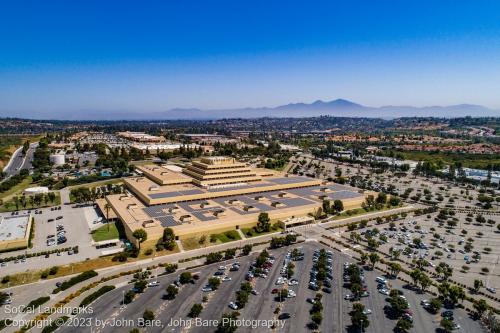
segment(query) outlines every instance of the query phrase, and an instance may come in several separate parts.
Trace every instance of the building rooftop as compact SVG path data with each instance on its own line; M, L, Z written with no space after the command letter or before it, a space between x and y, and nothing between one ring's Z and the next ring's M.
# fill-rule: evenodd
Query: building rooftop
M26 234L28 229L31 216L29 213L25 215L13 216L4 217L0 218L0 241L10 241L22 239L26 238L28 235Z
M321 184L320 180L308 178L309 177L293 176L288 177L282 176L270 177L255 182L247 183L242 179L231 184L218 185L207 188L196 186L191 183L187 183L171 185L160 185L153 181L145 177L141 177L125 178L124 181L129 189L148 205L169 203L181 201L196 200L242 194L249 194L257 192L261 192L311 186L317 186Z
M141 166L136 166L136 170L140 171L149 178L153 180L160 185L171 185L187 183L191 183L192 179L189 177L179 172L175 172L170 168L154 165L139 165Z

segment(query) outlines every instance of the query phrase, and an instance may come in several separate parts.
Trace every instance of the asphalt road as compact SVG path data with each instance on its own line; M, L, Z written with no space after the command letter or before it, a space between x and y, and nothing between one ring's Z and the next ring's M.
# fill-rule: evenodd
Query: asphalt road
M3 170L7 175L8 178L18 173L23 169L27 169L29 170L32 166L33 156L35 150L39 143L31 143L25 157L22 153L22 148L18 149L11 157L11 159L8 164Z

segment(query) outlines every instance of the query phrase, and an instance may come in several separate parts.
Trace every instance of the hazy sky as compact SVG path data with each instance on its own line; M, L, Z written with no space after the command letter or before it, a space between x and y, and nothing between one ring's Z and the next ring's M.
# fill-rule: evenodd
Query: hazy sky
M472 103L500 109L500 1L423 0L315 1L240 1L236 0L196 1L101 1L23 1L7 0L0 2L0 115L46 115L93 110L157 111L177 107L224 108L255 106L273 106L286 103L343 98L367 105L436 105Z

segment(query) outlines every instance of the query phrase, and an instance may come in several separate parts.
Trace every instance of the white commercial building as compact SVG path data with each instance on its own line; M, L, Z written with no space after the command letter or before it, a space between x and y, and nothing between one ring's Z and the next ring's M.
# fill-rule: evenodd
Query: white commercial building
M50 161L53 165L57 166L64 165L65 163L65 154L63 153L56 153L50 155Z

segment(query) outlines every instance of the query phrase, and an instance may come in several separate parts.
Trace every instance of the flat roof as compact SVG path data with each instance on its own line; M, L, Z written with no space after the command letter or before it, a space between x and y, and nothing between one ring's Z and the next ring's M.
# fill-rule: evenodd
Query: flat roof
M31 214L25 214L27 215L12 216L2 217L0 220L0 241L9 241L21 239L25 239L27 236L27 230L29 229L29 225Z
M106 217L106 211L105 206L107 202L106 199L102 198L100 198L96 200L96 203L97 205L104 217ZM108 210L109 218L110 219L114 219L118 217L112 208Z
M147 176L152 179L156 182L161 185L177 184L184 183L190 183L193 179L179 172L174 171L168 168L161 166L154 165L150 165L142 165L136 166L136 169L140 171Z
M268 212L272 218L282 219L292 216L302 216L312 212L322 205L324 196L347 199L344 204L354 203L361 204L365 195L355 188L333 184L324 185L320 183L309 187L261 191L256 187L257 192L247 193L237 193L237 191L229 191L231 195L208 197L214 193L206 191L203 193L206 197L189 200L185 200L186 196L176 196L172 194L171 202L158 204L149 206L134 195L128 195L118 194L105 197L112 205L130 233L139 228L144 228L152 238L160 237L165 227L174 227L177 236L203 232L209 233L218 228L226 228L255 222L259 213ZM186 185L164 187L168 188L182 188Z
M320 196L325 193L320 189L327 188L333 191L334 185L329 185L298 189L293 189L280 191L260 192L222 197L162 204L150 206L144 206L137 198L120 195L108 196L117 208L122 210L121 216L130 221L136 221L152 219L158 220L163 227L177 226L183 224L179 217L189 215L194 221L201 222L213 221L230 217L244 216L258 212L268 212L286 209L295 209L306 206L323 204ZM363 198L365 196L353 189L349 190L344 189L331 194L343 193L343 199Z
M292 188L297 188L309 186L319 186L322 182L316 179L312 179L308 177L296 176L285 177L281 176L278 177L268 177L259 181L248 183L243 182L210 188L202 188L189 183L170 185L160 185L145 177L126 178L124 180L128 187L144 201L147 205L168 203L182 201L199 200L234 195L249 194L253 193Z

